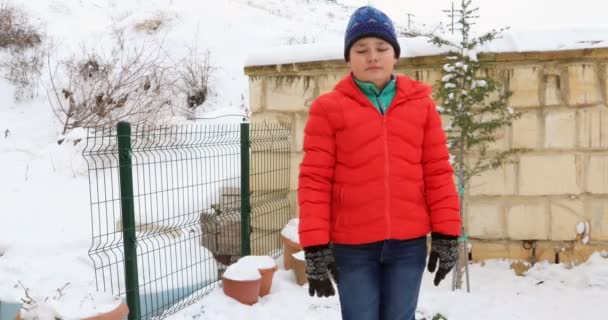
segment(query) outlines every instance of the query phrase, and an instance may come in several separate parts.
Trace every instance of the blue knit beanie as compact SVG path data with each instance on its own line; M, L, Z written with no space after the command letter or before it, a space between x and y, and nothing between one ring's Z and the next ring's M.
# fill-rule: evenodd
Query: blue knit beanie
M396 58L400 57L400 48L392 21L386 14L379 10L370 6L364 6L355 11L350 18L345 35L344 56L346 61L349 61L349 52L352 45L358 40L365 37L376 37L384 40L391 44L394 49Z

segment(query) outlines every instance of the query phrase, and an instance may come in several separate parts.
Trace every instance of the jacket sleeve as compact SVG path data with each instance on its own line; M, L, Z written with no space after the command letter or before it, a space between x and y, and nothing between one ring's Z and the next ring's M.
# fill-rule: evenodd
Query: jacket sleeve
M432 232L441 233L447 235L460 235L461 227L461 219L459 211L459 201L454 182L453 177L454 170L449 162L449 152L446 143L446 137L441 125L441 119L436 109L435 104L431 100L428 107L427 120L425 125L424 134L422 156L422 161L425 189L425 196L430 216Z
M330 239L331 192L333 183L335 160L335 134L328 118L327 112L318 98L310 108L309 117L305 126L303 148L304 156L300 165L298 187L299 221L299 233L300 243L302 247L325 244L329 243Z

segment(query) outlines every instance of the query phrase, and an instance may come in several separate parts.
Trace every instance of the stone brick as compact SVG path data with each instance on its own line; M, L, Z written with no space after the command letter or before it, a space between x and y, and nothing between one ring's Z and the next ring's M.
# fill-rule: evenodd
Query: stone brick
M539 92L539 88L540 68L533 66L529 67L516 67L508 72L508 89L513 92L513 93L509 100L509 104L515 107L532 107L540 105Z
M250 108L252 113L258 112L263 110L264 94L264 89L263 85L264 81L264 78L260 76L249 79L249 102Z
M257 230L268 231L280 231L291 217L290 206L289 199L279 194L275 193L267 200L262 201L259 203L253 203L251 209L251 226Z
M269 191L281 189L286 189L290 187L288 180L291 174L289 168L291 157L291 152L272 152L266 151L264 152L252 152L250 167L251 173L250 186L252 191Z
M293 117L291 113L279 112L270 112L253 112L251 119L251 123L277 123L286 124L292 126L293 124Z
M521 195L541 195L578 194L582 191L577 180L578 170L576 156L569 154L560 154L558 155L523 155L520 157L519 180L519 191Z
M504 217L501 205L498 203L474 203L469 206L467 213L468 217L464 220L467 222L467 229L470 237L473 237L479 239L499 239L504 238L505 234L504 221Z
M506 127L501 128L497 128L493 133L494 141L489 143L488 150L495 151L501 151L509 149L509 141L508 137L510 128ZM481 121L489 121L496 118L488 115L481 116Z
M290 190L289 195L288 193L288 198L290 202L291 213L291 217L294 218L298 217L299 215L298 195L298 191L296 190Z
M561 199L559 200L551 200L550 203L551 231L550 236L550 240L558 241L565 240L563 241L576 240L578 234L577 231L577 224L586 220L584 213L583 201L577 199L569 200Z
M270 112L264 112L262 113L254 114L252 117L250 129L250 139L252 152L260 152L264 151L273 152L279 152L288 151L290 146L294 144L294 134L292 128L293 119L292 115L288 113Z
M437 86L437 82L441 80L443 76L441 71L433 69L423 69L421 70L416 70L415 73L415 78L419 81L423 82L430 86L435 87L436 84Z
M530 257L530 251L524 248L520 242L506 241L481 241L472 239L471 242L472 246L471 253L471 257L473 261L481 261L491 259L506 259L523 260L528 261Z
M549 220L545 208L546 208L545 203L540 200L538 202L514 205L507 209L507 214L506 218L507 224L507 235L509 239L516 240L543 240L548 239L548 226Z
M523 113L521 117L513 122L512 127L513 135L513 139L512 144L513 148L527 148L532 149L536 148L540 135L540 131L538 121L537 112L527 112Z
M470 183L469 194L474 196L477 195L513 195L515 192L515 166L512 164L508 164L496 169L487 171L486 171L477 176L471 178Z
M295 142L292 149L294 151L299 152L303 151L304 132L307 120L308 120L308 114L298 113L295 116L294 126Z
M333 73L335 74L322 75L318 77L317 82L318 80L319 95L321 95L325 93L330 92L340 80L344 77L346 73Z
M304 153L300 152L292 152L290 158L291 163L290 166L290 189L293 190L297 190L298 188L299 167L302 161Z
M576 111L564 111L562 112L553 112L546 115L545 120L545 139L544 143L546 148L572 148L575 146L576 130Z
M568 66L568 105L592 104L599 103L602 99L600 88L599 78L593 65L581 63L582 64L573 64Z
M279 76L279 77L266 78L265 91L265 106L267 110L282 111L306 111L314 99L313 95L314 89L314 80L309 76Z
M607 104L608 104L608 63L605 63L601 65L602 74L603 82L603 91L604 103Z
M555 242L549 241L538 241L534 243L535 249L534 248L535 260L537 262L547 262L554 263L556 258L556 253L557 251Z
M267 255L278 250L282 248L282 244L280 238L280 232L274 231L261 230L253 228L251 235L250 233L251 255Z
M608 251L608 244L584 245L577 242L573 247L559 252L559 262L565 264L569 266L578 265L587 261L591 255L597 252L604 252Z
M509 149L509 140L508 138L509 128L499 128L495 131L493 136L495 140L494 141L489 143L488 148L488 150L495 151L503 151Z
M578 117L579 128L578 137L578 146L583 148L608 149L608 107L602 106L593 108L578 110Z
M556 105L560 105L562 102L562 95L561 91L562 81L560 75L556 74L546 74L543 79L544 83L544 105L549 106Z
M608 199L594 199L589 201L588 206L588 211L587 215L589 220L590 228L590 240L595 241L608 241Z
M586 176L587 184L586 191L596 194L608 194L608 155L590 155L588 165L586 172L587 178Z

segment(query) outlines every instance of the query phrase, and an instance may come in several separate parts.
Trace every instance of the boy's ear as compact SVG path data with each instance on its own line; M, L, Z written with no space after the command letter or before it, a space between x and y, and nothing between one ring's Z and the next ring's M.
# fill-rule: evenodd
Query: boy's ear
M351 60L347 61L347 65L350 69L351 65L351 62L349 61Z

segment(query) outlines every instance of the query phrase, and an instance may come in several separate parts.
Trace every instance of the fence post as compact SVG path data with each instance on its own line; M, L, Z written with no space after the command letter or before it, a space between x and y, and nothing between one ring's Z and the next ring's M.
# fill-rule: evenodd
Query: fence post
M245 256L250 254L250 210L251 212L250 203L250 137L249 135L250 123L241 123L240 128L241 144L241 207L241 256Z
M129 308L129 320L140 319L140 308L137 259L134 204L133 195L132 161L131 158L131 127L130 123L121 121L117 125L117 133L119 160L120 192L121 194L121 214L124 245L125 263L125 280L127 300L127 304Z

